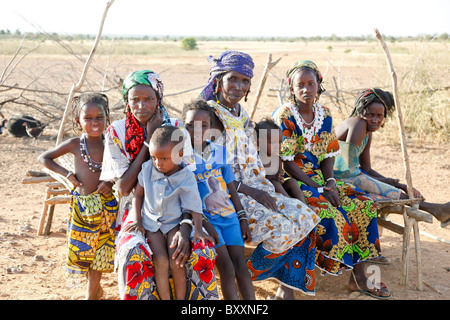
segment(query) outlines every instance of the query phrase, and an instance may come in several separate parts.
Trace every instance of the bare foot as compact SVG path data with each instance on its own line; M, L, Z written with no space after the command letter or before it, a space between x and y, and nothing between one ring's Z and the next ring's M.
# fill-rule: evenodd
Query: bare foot
M445 203L441 204L429 203L425 202L421 202L419 207L420 209L428 212L432 215L439 221L441 222L441 227L445 227L449 225L450 225L450 202Z

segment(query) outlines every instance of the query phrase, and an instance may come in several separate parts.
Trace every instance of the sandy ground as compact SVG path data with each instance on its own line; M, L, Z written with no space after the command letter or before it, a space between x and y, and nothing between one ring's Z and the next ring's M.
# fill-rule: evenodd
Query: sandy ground
M38 155L54 146L57 127L47 129L35 145L30 138L14 138L4 134L0 136L0 223L0 300L76 300L84 298L84 285L80 288L74 288L69 285L64 275L67 205L57 205L50 234L46 236L36 236L45 193L45 184L21 184L27 170L41 171L42 167L37 160ZM411 300L444 300L450 298L450 244L438 241L423 234L420 237L423 284L423 291L417 291L417 263L414 254L414 244L412 240L408 283L404 286L400 285L402 248L402 236L382 228L380 237L383 255L391 259L392 264L379 266L381 279L393 293L392 299ZM410 143L408 147L414 186L421 191L428 201L441 203L449 201L450 165L450 150L443 144L424 144ZM168 70L161 74L168 94L195 87L207 80L209 67L203 55L180 59L176 57L148 57L129 59L117 70L124 75L139 68L150 68L155 71ZM296 292L296 299L307 300L326 299L353 300L372 299L364 295L348 291L346 286L351 273L345 272L339 276L323 276L317 270L315 298ZM399 178L404 182L404 169L400 145L391 143L393 139L383 139L379 137L372 149L372 164L375 169L389 177ZM319 65L325 66L327 59L325 49L318 53L313 50L311 45L300 48L301 53L288 51L288 44L277 48L273 47L274 58L284 57L273 74L282 76L287 67L300 56L313 56ZM365 63L346 66L345 71L358 88L367 86L378 70L375 63L369 69ZM246 43L240 44L235 48L251 53L255 60L255 81L250 98L252 102L267 56L267 50L253 47ZM119 299L116 274L105 274L101 283L105 293L102 299L113 300ZM254 283L257 299L264 299L275 294L279 283L269 280ZM420 230L434 236L450 240L450 229L442 229L435 219L432 224L419 222ZM277 98L269 98L266 91L258 106L256 120L271 114ZM198 92L193 92L185 95L169 97L168 102L179 108L185 102L195 97ZM266 83L266 88L275 87L278 81L271 76ZM51 62L38 57L31 61L34 65ZM10 116L21 112L12 108L1 110ZM207 52L215 55L223 49L220 44ZM391 215L392 220L403 223L402 217ZM328 77L336 73L335 68L329 68ZM250 102L244 105L250 114ZM252 248L247 248L245 253L250 254ZM71 84L66 85L68 93Z

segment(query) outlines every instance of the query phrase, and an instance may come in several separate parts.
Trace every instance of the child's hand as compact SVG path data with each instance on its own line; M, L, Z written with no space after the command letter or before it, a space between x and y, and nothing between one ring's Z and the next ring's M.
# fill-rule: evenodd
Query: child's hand
M69 175L70 176L66 178L73 184L75 188L79 186L82 186L82 183L78 181L75 175L75 173L73 173Z
M159 127L162 125L164 118L163 114L164 114L163 110L158 107L157 106L154 113L147 122L147 126L146 124L147 129L147 133L150 135Z
M211 236L206 233L201 229L196 229L194 233L194 235L193 242L195 243L199 240L203 243L205 243L206 240L210 241L211 243L215 243L215 240Z
M126 232L136 232L140 231L145 238L145 230L141 222L137 222L133 221L129 223L122 229Z
M252 239L251 233L249 228L249 224L247 220L245 219L241 219L240 222L241 233L244 240L244 242L250 243Z
M321 211L319 207L311 206L313 205L308 205L309 208L318 215L319 215L320 211Z
M413 189L413 194L415 198L418 198L422 200L423 201L425 201L425 199L421 194L419 191L414 188Z
M277 176L277 180L282 184L285 182L284 173L284 171L279 171L276 176Z
M96 191L101 194L105 196L111 194L113 183L108 181L101 181L99 185L98 186Z

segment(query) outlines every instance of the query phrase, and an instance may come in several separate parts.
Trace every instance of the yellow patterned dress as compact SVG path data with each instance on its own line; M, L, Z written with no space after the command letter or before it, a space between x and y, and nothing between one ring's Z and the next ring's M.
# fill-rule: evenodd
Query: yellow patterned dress
M117 215L118 205L115 196L111 194L107 196L102 195L96 192L86 195L81 195L75 191L72 191L72 197L68 219L68 251L66 267L67 276L74 278L84 276L89 269L102 272L112 272L114 269L115 245L115 233L114 229Z
M340 206L334 208L316 189L299 182L301 188L308 203L321 209L320 214L321 221L317 228L316 237L317 252L316 261L317 266L326 272L333 274L339 274L342 268L353 268L354 264L380 256L380 247L377 223L377 213L373 202L360 190L350 185L338 180L337 184L340 200ZM310 177L321 186L326 185L320 167L321 162L325 159L339 154L339 144L336 138L330 110L318 104L314 105L315 120L311 128L303 127L297 107L290 103L282 106L275 111L272 117L275 122L281 129L283 133L283 140L281 148L281 156L284 161L293 161Z

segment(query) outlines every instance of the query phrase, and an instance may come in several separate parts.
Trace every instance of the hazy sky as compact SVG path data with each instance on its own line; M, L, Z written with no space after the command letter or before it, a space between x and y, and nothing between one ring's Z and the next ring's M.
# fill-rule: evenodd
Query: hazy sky
M373 34L373 29L377 27L382 34L396 36L450 33L450 0L444 0L340 0L324 0L314 1L292 0L220 0L160 0L115 0L108 13L103 32L109 35L131 35L216 36L284 36L288 37L305 36L329 36L333 34L340 36L355 36ZM34 32L39 31L30 22L41 27L46 32L96 34L107 0L0 0L0 29L25 32L29 31Z

